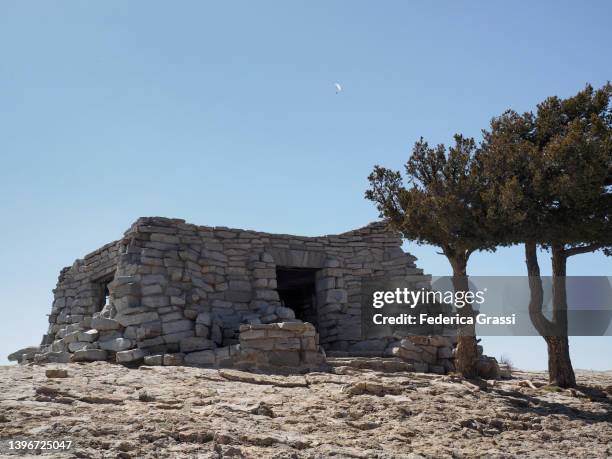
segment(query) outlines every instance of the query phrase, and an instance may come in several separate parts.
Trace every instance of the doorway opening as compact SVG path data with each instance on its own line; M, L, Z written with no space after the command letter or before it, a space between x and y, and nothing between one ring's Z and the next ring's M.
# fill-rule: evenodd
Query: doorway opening
M282 305L293 310L297 319L317 325L316 279L316 275L317 269L311 268L276 267L277 285L277 289Z
M114 280L114 275L108 275L95 281L95 284L97 292L97 310L100 311L107 305L110 304L110 297L109 284Z

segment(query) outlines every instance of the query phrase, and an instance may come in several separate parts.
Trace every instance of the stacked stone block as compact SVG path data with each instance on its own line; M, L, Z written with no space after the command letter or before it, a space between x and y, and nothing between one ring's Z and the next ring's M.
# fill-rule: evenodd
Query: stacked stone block
M284 369L311 370L319 370L325 367L325 354L319 343L318 335L313 325L309 323L285 322L281 323L245 325L240 326L240 348L234 359L234 366L242 368L271 371Z
M413 364L416 371L443 374L455 370L454 363L454 347L457 341L456 337L438 336L408 336L389 346L387 353Z
M277 267L306 268L316 270L317 319L315 324L321 346L327 350L347 351L369 348L382 353L395 338L365 341L361 336L361 282L372 277L394 279L418 276L428 280L414 264L415 258L402 251L400 234L389 231L381 221L341 235L310 237L272 234L226 228L191 225L182 220L157 217L139 218L120 240L107 245L62 270L59 277L47 333L35 358L39 361L108 360L124 363L149 361L196 364L231 360L233 346L241 342L241 324L254 326L296 321L291 305L281 305L276 277ZM108 302L101 304L103 287L108 287Z
M120 240L110 243L74 262L72 266L64 268L60 273L57 286L53 291L54 299L49 319L50 326L47 334L43 338L43 345L51 344L56 338L61 338L81 329L80 324L86 324L100 307L100 285L97 280L114 276L118 263L121 247Z

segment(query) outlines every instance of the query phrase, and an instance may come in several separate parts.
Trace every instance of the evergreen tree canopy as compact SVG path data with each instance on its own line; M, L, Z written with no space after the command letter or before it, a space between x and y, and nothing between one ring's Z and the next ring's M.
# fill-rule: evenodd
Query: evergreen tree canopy
M492 120L490 130L484 132L484 141L479 151L477 161L482 169L483 199L486 203L489 221L494 222L493 229L498 228L504 221L509 226L499 236L508 243L533 242L546 247L556 244L563 246L568 256L608 247L612 244L612 228L610 224L610 211L612 207L612 85L608 84L596 91L589 85L573 97L565 99L550 97L538 105L535 114L529 112L521 115L511 110Z
M405 166L407 178L407 187L405 187L400 172L376 166L369 178L371 187L366 193L366 198L375 202L382 217L388 218L392 226L399 230L405 238L420 243L432 244L440 247L452 266L453 274L453 285L455 292L468 292L467 265L471 253L477 250L494 250L497 243L487 232L490 225L484 221L487 214L483 205L482 183L479 166L476 160L478 149L474 140L456 134L455 144L447 150L443 144L432 148L421 138L415 145L411 156ZM454 363L458 371L467 377L476 377L478 372L478 356L474 325L460 328ZM474 315L470 304L460 309L461 314L467 316Z
M478 150L474 139L455 134L455 144L447 149L443 144L431 147L421 138L415 145L411 156L405 166L407 181L405 186L400 172L377 166L369 177L371 187L366 193L366 198L375 202L381 216L389 219L392 225L402 232L403 236L420 244L431 244L440 247L448 257L463 256L466 260L473 251L480 250L494 250L496 244L487 233L488 225L483 224L486 214L481 196L483 183L479 175L478 165L475 160Z

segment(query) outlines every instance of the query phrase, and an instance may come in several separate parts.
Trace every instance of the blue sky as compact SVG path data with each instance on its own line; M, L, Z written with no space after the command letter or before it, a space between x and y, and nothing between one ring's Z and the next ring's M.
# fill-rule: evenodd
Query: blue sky
M460 2L352 1L104 2L1 2L0 24L0 205L2 250L0 268L1 311L0 362L15 348L40 342L58 272L76 258L121 235L138 216L157 215L179 217L195 223L309 235L334 233L360 226L378 217L374 207L362 198L373 164L400 168L420 135L433 143L448 142L456 131L476 137L492 117L508 108L528 110L547 95L570 96L589 82L598 86L612 77L609 41L610 2ZM484 338L488 354L506 353L523 368L546 367L544 340L537 338ZM469 269L472 275L523 275L525 270L520 247L474 256ZM612 348L612 338L571 338L572 354L576 368L607 368L600 350ZM612 275L611 260L598 254L572 258L568 270L572 275ZM440 276L449 273L448 263L431 248L406 245L426 271ZM336 96L333 82L340 82L345 90ZM549 272L547 257L542 256L543 272Z

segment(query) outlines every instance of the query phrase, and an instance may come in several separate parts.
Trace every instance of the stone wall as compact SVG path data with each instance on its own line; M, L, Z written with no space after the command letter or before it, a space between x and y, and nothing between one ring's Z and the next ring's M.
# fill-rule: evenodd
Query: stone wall
M87 322L101 307L100 301L102 293L100 289L105 279L111 279L115 276L119 259L120 241L110 243L74 262L72 266L62 269L59 276L57 287L53 290L54 299L49 319L50 324L48 334L43 337L43 344L49 344L71 332L89 327Z
M402 280L414 275L424 283L429 279L414 264L415 258L402 251L400 234L389 231L379 222L344 234L316 237L303 237L188 224L183 220L153 217L138 219L120 240L107 245L61 271L48 328L38 360L112 360L124 363L143 360L158 361L160 355L172 362L184 359L185 363L219 364L234 345L241 343L244 325L299 322L290 304L282 304L278 289L277 267L313 271L317 313L312 317L321 347L327 350L350 352L368 348L382 354L395 338L364 341L361 336L361 284L366 279L378 278ZM108 289L108 301L104 301L104 289Z
M318 370L325 367L325 353L319 345L319 338L313 325L309 323L298 323L290 322L284 323L246 325L240 326L240 352L234 360L234 366L245 369L272 370L281 370L285 368L304 370Z

